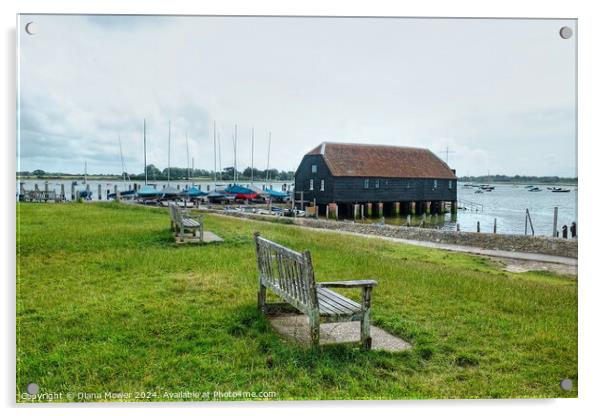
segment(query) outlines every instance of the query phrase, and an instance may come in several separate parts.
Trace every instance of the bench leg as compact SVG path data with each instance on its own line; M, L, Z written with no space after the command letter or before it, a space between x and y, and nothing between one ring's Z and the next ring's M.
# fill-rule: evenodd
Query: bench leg
M266 305L266 287L260 283L258 294L258 309L259 309L265 314L267 310Z
M370 350L372 346L372 339L370 335L370 326L371 304L371 287L364 287L362 293L362 305L363 313L361 321L361 326L360 331L362 347L367 350Z
M320 320L319 311L315 311L315 312L309 315L310 339L312 348L316 348L319 347L320 335Z
M372 346L372 339L370 335L370 314L367 310L363 315L360 323L361 325L360 331L362 348L367 349L365 350L370 350Z

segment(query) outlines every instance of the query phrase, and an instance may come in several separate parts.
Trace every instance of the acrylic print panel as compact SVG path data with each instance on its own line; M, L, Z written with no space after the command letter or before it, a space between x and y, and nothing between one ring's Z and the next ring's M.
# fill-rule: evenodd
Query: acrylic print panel
M577 260L576 73L577 21L569 19L484 19L53 15L20 15L18 19L17 242L17 402L35 402L410 399L577 397Z

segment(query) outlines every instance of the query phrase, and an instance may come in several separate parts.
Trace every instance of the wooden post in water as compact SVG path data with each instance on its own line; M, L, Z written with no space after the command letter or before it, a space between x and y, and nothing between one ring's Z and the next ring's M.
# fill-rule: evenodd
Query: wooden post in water
M65 201L65 187L63 183L61 183L61 190L60 197L61 201Z
M493 233L496 234L497 230L497 218L494 218Z
M459 232L460 232L460 224L458 223L456 223L456 231Z
M101 200L102 198L101 184L98 184L98 200Z
M552 235L553 237L557 237L557 230L558 212L558 207L554 207L553 220L553 231Z
M71 188L71 200L74 200L75 198L75 186L72 181Z
M480 223L481 222L477 221L477 233L480 233Z
M456 214L457 212L457 201L452 201L451 204L451 212L452 214Z

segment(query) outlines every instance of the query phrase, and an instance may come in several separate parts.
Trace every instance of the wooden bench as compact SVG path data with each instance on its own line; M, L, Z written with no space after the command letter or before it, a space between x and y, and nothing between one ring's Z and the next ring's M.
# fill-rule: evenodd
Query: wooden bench
M310 337L313 346L319 346L320 334L319 330L321 322L361 321L361 344L366 349L371 349L372 340L370 334L371 290L378 283L373 280L363 280L328 282L315 282L311 256L309 251L299 253L262 237L257 232L254 234L259 277L258 307L266 314L269 306L266 302L266 289L270 289L277 295L295 308L309 317ZM362 288L361 304L345 297L329 289L327 288Z
M203 220L202 216L192 217L188 211L182 209L174 203L170 203L169 208L171 223L171 230L175 233L176 241L182 242L189 241L194 241L203 242ZM192 235L186 233L187 231L191 231Z

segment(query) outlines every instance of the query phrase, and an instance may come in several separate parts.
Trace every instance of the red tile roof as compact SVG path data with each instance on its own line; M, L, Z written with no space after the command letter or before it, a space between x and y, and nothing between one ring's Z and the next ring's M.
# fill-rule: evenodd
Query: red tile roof
M308 155L322 155L333 176L373 177L392 178L413 178L456 179L455 173L445 163L428 149L382 145L358 144L324 142L306 154Z

